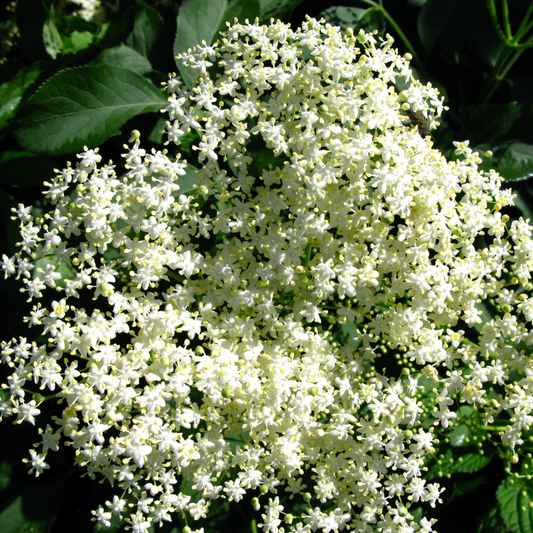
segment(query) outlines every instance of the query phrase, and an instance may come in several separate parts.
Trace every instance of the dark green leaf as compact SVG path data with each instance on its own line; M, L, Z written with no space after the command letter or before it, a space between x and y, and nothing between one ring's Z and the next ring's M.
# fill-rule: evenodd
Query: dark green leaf
M458 413L459 419L467 418L471 416L474 411L474 410L471 406L467 405L463 405L458 409Z
M55 19L55 23L63 44L62 54L76 53L89 47L105 36L106 32L109 27L108 23L102 25L92 21L87 21L78 16L66 16Z
M51 524L60 508L63 496L63 483L45 482L29 486L4 509L0 514L0 532L5 533L48 533Z
M528 219L533 220L533 188L527 181L525 184L519 183L520 187L513 187L513 189L517 194L514 199L515 205L520 211L524 219Z
M476 533L508 533L508 529L506 528L500 513L498 505L491 509L482 517L478 528Z
M270 18L281 19L286 19L292 12L303 0L260 0L261 14L261 21L267 23L269 22Z
M23 533L27 531L33 533L47 533L54 517L42 520L33 520L25 516L23 509L23 499L21 495L0 513L0 528L3 533Z
M340 26L341 28L354 27L363 16L369 9L340 6L333 6L328 8L320 13L320 18L324 18L329 23L336 26Z
M186 194L190 194L196 191L200 183L198 172L198 170L193 166L189 164L185 167L186 174L178 177L178 184L180 187L179 191L177 191L177 195Z
M148 142L155 144L163 144L164 140L164 134L166 123L166 118L160 117L157 121L153 128L148 137Z
M475 472L481 469L485 466L490 462L491 458L490 456L482 455L475 453L466 453L468 454L461 455L455 458L451 466L451 472L457 472L470 473Z
M22 96L26 90L38 77L43 67L41 62L35 62L30 65L19 70L12 80L0 86L0 105L4 105L14 98Z
M137 74L125 68L101 64L60 71L48 81L22 106L14 134L15 138L25 149L37 153L53 155L81 151L85 145L95 147L110 137L119 133L121 127L130 119L137 115L148 112L158 112L166 103L166 99L162 92L150 82Z
M486 300L484 300L475 304L475 307L481 312L480 316L481 322L474 325L474 328L480 335L485 324L491 320L495 317L497 313L495 308Z
M72 15L67 16L62 16L55 19L56 26L59 32L62 37L67 36L75 32L83 33L87 32L99 35L104 31L108 24L103 24L98 22L88 21L78 16Z
M41 62L36 62L20 70L11 81L5 83L0 86L0 129L4 128L8 123L16 114L16 110L26 89L36 80L40 73L42 66Z
M76 274L72 268L65 262L63 262L57 267L58 260L57 256L51 255L53 256L47 256L37 260L35 263L35 268L38 269L40 268L44 270L46 269L47 265L51 265L57 273L61 274L61 278L56 281L56 286L63 288L65 287L65 280L70 280L75 278Z
M478 476L473 478L469 477L463 480L457 481L453 484L450 494L447 495L447 499L450 501L463 495L473 491L484 485L486 481L483 476Z
M141 55L147 58L151 52L164 26L164 22L160 14L154 9L144 5L139 5L136 12L134 28L132 32L126 40L125 44Z
M425 475L426 479L433 480L451 474L451 468L454 460L452 451L449 447L445 452L442 445L435 455L435 458L427 458L427 467L428 469Z
M146 74L152 70L152 66L146 57L140 54L128 46L120 45L116 47L107 49L103 51L93 60L92 64L105 64L119 66L133 71L140 75Z
M0 491L1 491L9 487L11 480L12 472L13 468L11 463L6 461L0 462Z
M421 11L418 20L418 32L423 45L428 52L436 53L442 51L448 52L457 49L469 40L479 21L479 13L485 9L483 0L470 0L466 3L459 0L449 0L444 2L440 0L428 0Z
M493 145L502 144L506 142L515 141L527 142L533 140L533 105L513 102L512 103L502 104L471 106L462 111L463 126L464 124L463 138L468 138L473 146L484 144Z
M357 34L362 28L366 32L370 33L376 31L381 34L385 33L386 25L385 18L381 10L376 8L368 9L353 28Z
M193 48L204 41L209 44L213 41L224 18L224 13L227 8L227 0L186 0L181 6L178 14L176 38L174 44L174 55L176 56ZM176 63L183 79L187 86L192 87L193 81L193 73L177 59Z
M262 149L253 160L249 166L248 169L249 174L253 176L260 176L264 170L279 168L283 167L284 162L285 158L278 156L276 156L272 150L268 148Z
M261 6L259 0L232 0L224 13L223 18L219 26L218 31L224 31L227 29L226 22L233 23L235 19L242 23L248 20L253 23L256 18L260 17L261 13ZM214 38L218 38L216 34Z
M356 34L361 29L367 32L371 32L375 30L382 32L385 28L385 19L381 10L377 8L364 9L351 7L339 6L333 6L320 13L320 18L323 18L332 25L343 28L352 27Z
M493 150L494 156L489 162L496 171L507 181L513 181L526 179L533 174L533 144L517 143L506 144Z
M453 447L451 448L446 445L442 445L435 455L439 460L430 460L428 464L428 469L427 478L432 479L439 478L457 472L468 473L472 473L482 469L492 460L492 455L483 455L479 454L474 446L468 448L464 447Z
M507 477L498 489L496 494L499 504L500 512L508 529L515 533L533 533L533 508L529 505L533 500L533 490L531 486L531 482L513 477Z
M504 48L504 46L496 32L488 10L484 9L477 11L478 22L470 33L470 37L467 44L468 50L484 62L493 67L495 66Z
M467 446L470 442L471 432L467 425L462 424L454 428L449 437L451 445L455 447Z
M184 53L205 41L208 45L218 40L219 32L227 29L226 22L233 23L236 17L242 24L246 19L253 21L260 13L260 5L258 0L234 0L228 5L227 0L186 0L180 8L178 15L178 24L176 38L174 44L174 56ZM189 88L193 86L193 72L177 59L176 63L183 79Z
M93 34L86 32L80 32L74 31L67 40L65 38L63 53L76 53L79 51L89 48L93 42L94 38Z
M48 181L53 178L54 174L55 163L49 158L26 152L4 152L0 160L0 184L23 187L42 187L44 181Z
M43 64L39 61L36 62L20 70L11 81L5 83L0 86L0 128L7 124L8 121L15 116L16 109L25 91L37 78L41 72Z
M20 102L22 97L15 97L0 107L0 130L6 127L9 121L15 116L17 107Z

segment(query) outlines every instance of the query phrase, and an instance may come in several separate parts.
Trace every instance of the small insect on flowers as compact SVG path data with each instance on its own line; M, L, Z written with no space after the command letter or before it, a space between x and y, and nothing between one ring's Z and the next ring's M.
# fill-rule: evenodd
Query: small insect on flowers
M416 126L420 135L424 137L428 134L434 139L431 133L430 133L426 117L420 113L412 112L408 116L411 126Z

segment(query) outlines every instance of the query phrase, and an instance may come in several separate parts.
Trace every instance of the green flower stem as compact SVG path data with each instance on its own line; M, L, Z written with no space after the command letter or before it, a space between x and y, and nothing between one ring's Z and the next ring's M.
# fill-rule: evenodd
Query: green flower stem
M502 41L506 46L510 46L512 43L512 37L510 33L510 27L509 25L508 12L505 20L505 15L506 11L504 9L504 25L509 28L509 35L504 32L500 24L498 17L494 0L487 0L488 9L493 22L493 24L498 35Z
M43 396L38 393L36 393L28 389L24 388L22 388L23 391L31 395L36 395L34 394L39 394L40 397L40 401L39 404L46 401L58 398L60 397L60 394L58 393L46 396Z
M512 49L508 48L505 48L500 55L497 62L488 78L485 81L473 104L487 103L501 81L501 72L510 56L513 54Z
M250 526L252 533L258 533L257 526L257 522L255 517L251 519Z
M524 50L533 46L533 36L531 36L523 43L518 42L533 28L533 23L530 19L533 12L533 2L531 2L527 11L515 35L512 35L510 24L507 0L502 0L503 24L504 30L500 24L494 0L487 0L488 9L492 19L494 27L500 39L506 48L502 52L490 75L484 83L480 92L475 100L475 104L481 103L486 104L490 99L512 66L518 59Z
M173 272L169 270L166 273L169 277L177 281L183 282L184 278Z
M308 269L310 261L312 249L312 246L310 242L306 245L305 256L303 264L304 268Z
M532 21L528 21L533 11L533 2L531 2L518 30L517 30L515 39L517 43L523 36L527 34L533 23ZM503 13L506 18L507 23L509 26L509 20L508 13ZM507 8L506 0L504 0L506 6Z
M504 61L501 70L497 76L493 80L491 77L491 84L484 99L483 98L483 103L487 103L490 99L498 87L500 83L504 80L508 72L524 51L524 48L514 50L514 55L512 49L507 49L508 54L505 54ZM528 39L527 43L531 43L533 46L533 35ZM508 62L507 59L512 55L511 59ZM505 65L505 60L507 62Z
M500 77L503 80L510 69L518 59L522 53L523 53L524 49L520 49L515 51L514 55L501 72ZM528 40L529 43L530 41L533 45L533 36L531 36Z
M508 38L512 40L512 35L511 30L509 16L507 0L502 0L502 9L504 16L504 24L505 32Z
M249 443L248 442L244 437L241 432L237 431L236 432L239 438L245 445Z

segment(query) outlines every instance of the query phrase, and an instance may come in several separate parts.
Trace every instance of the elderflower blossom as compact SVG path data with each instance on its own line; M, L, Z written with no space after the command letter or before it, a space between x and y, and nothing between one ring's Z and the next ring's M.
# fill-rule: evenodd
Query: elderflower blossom
M79 13L81 17L85 20L89 21L94 19L95 15L101 7L101 0L69 0L73 3L77 4L79 7Z
M21 232L20 252L2 263L5 275L20 278L29 301L38 300L27 323L40 327L48 342L41 344L21 339L2 343L2 360L13 372L4 386L10 398L0 405L0 414L46 427L30 461L37 475L47 468L46 456L68 444L75 450L75 462L96 479L106 479L117 488L117 495L94 513L103 526L116 514L138 532L183 512L194 521L206 516L214 499L240 500L250 490L263 531L421 531L431 531L432 521L416 522L409 509L420 501L435 506L442 489L423 478L425 461L438 443L433 423L446 429L463 403L474 407L489 421L498 414L513 412L501 440L513 449L532 424L531 356L533 304L529 296L533 251L530 226L523 220L510 222L500 210L513 202L496 173L479 171L480 157L464 143L456 143L458 160L448 162L409 121L409 112L421 113L435 125L444 107L436 90L413 79L408 60L394 52L391 38L378 42L372 34L346 32L309 18L296 32L282 22L233 24L215 46L202 46L180 58L197 76L191 91L172 75L166 85L168 150L146 152L135 134L126 149L123 175L94 149L80 153L78 165L59 171L46 193L53 209L38 217L25 205L16 210ZM383 350L409 361L411 370L383 368L379 359ZM496 298L502 312L482 325L480 302ZM196 160L184 161L178 153L181 139L193 135ZM58 415L40 422L43 397L57 403ZM287 507L288 495L309 504L293 515ZM497 402L487 399L493 383L502 391ZM186 175L196 174L196 188L191 190ZM209 68L216 63L221 73L214 79ZM467 336L478 327L477 344Z

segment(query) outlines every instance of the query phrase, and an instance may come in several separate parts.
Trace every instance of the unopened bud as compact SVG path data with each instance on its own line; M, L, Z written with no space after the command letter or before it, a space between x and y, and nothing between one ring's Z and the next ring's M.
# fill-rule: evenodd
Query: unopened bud
M44 400L44 396L38 393L34 393L33 395L33 399L35 402L35 403L37 406L41 404Z

